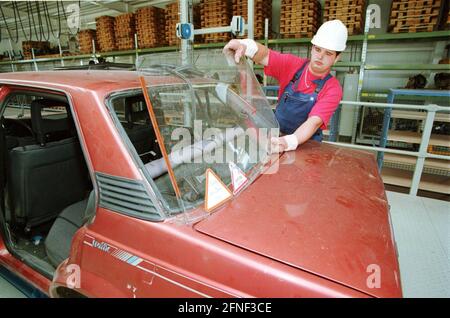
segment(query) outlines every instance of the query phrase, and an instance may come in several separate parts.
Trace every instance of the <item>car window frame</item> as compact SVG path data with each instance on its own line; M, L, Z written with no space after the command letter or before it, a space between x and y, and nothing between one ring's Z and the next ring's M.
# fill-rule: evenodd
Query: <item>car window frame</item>
M133 97L137 95L142 95L143 93L141 89L130 89L111 93L105 97L104 103L108 110L117 132L120 136L122 141L124 144L134 163L140 172L144 177L143 179L147 181L151 190L150 198L162 215L163 219L169 219L174 217L168 203L166 202L154 181L149 174L131 141L114 109L113 102L114 99L119 98ZM157 221L149 220L155 222Z

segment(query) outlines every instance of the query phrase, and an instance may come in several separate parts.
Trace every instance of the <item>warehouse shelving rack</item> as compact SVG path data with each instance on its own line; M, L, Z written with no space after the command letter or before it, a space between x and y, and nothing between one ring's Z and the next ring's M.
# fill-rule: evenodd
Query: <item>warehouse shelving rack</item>
M419 146L419 155L417 161L410 157L399 154L386 154L379 152L377 157L379 168L383 165L386 167L383 171L385 176L385 182L398 185L404 183L404 176L412 177L414 183L419 183L421 178L422 171L428 173L429 182L423 186L444 193L449 191L445 184L440 186L439 185L445 177L450 177L450 162L437 158L427 158L423 155L428 152L433 152L432 147L439 146L447 149L446 154L450 155L450 135L436 134L432 134L433 122L450 122L450 115L447 113L436 113L434 105L426 105L425 108L429 111L425 111L421 108L404 110L398 110L387 107L384 112L383 124L379 146L382 148L386 147L388 140ZM394 104L395 97L402 96L443 97L450 101L450 91L446 90L426 90L404 89L391 89L388 95L387 103ZM398 117L421 122L420 128L417 132L401 130L395 130L391 123L391 119L396 120ZM424 139L428 139L428 143L424 143Z
M14 65L64 61L73 60L81 60L96 57L109 57L138 55L152 53L177 51L179 48L175 46L140 49L139 48L132 50L107 52L101 53L97 52L90 54L75 55L50 58L39 58L24 60L19 60L1 61L0 65ZM429 40L446 39L450 38L450 31L436 31L432 32L387 34L368 35L368 42L382 41L411 40ZM387 64L379 65L365 64L365 70L450 70L450 66L443 64ZM310 38L303 38L301 39L271 39L267 41L269 46L281 45L282 46L287 45L310 44ZM193 44L194 49L203 49L222 48L226 43L211 43L207 44ZM338 62L335 67L360 67L362 62ZM348 42L356 42L363 41L363 35L349 36ZM264 43L264 40L259 40L259 42Z

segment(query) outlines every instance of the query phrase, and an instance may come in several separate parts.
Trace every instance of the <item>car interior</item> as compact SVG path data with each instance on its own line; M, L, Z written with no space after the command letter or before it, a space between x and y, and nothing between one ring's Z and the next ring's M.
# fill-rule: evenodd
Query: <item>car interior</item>
M72 239L77 231L95 216L95 195L92 182L80 144L70 105L65 96L48 93L21 91L13 91L0 105L0 200L4 232L11 251L28 264L48 277L52 277L57 266L69 256ZM171 208L177 209L177 202L167 173L152 174L154 164L161 171L162 156L142 93L131 92L114 96L110 105L123 129L119 129L119 133L127 135L133 152L138 156ZM203 164L174 166L183 191L183 200L195 207L204 199L198 189L203 189L204 180L197 180L193 176L204 174L206 166ZM155 114L159 122L170 122L165 126L159 128L171 130L181 125L179 122L181 111L177 109L164 111L158 105L159 98L154 98ZM225 175L229 174L228 164L216 164L215 169ZM202 141L202 153L207 148L216 143ZM208 113L203 116L208 119L211 115ZM165 94L172 99L174 94ZM232 122L238 121L233 117Z
M156 135L151 123L151 120L142 94L126 96L113 99L113 104L114 110L120 122L141 160L145 164L154 160L162 156L158 145Z
M78 229L91 220L95 214L95 196L92 183L77 133L70 106L65 96L24 92L14 92L0 106L1 121L0 130L1 203L5 230L11 250L26 263L51 278L56 267L69 256L72 239ZM159 156L156 138L150 124L148 112L139 105L143 100L143 96L123 98L120 102L123 106L123 116L121 122L130 140L143 162L147 162Z

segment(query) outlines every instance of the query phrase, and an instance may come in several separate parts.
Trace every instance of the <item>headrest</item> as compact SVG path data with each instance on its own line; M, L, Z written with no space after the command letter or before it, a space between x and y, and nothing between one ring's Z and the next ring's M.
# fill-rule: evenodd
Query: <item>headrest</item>
M55 100L47 99L38 99L31 102L31 115L32 129L36 136L37 142L42 145L45 145L46 141L46 135L50 133L66 131L71 131L72 127L72 122L71 118L69 105L67 103ZM45 108L50 108L53 107L66 107L66 115L64 118L56 119L48 119L42 117L42 110Z
M125 100L125 117L128 123L128 124L132 124L142 120L146 121L150 121L150 117L148 113L148 111L146 107L142 110L134 110L133 108L133 104L139 102L143 102L145 106L145 100L143 96L132 96L134 97L130 97Z
M140 121L144 121L148 122L150 121L150 117L147 109L139 111L133 112L132 111L130 118L131 116L131 121L134 123Z

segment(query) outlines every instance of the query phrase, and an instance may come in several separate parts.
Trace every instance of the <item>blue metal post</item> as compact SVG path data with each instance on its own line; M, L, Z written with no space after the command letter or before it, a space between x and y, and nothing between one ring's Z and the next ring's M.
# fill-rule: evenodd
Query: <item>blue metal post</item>
M339 105L332 117L329 124L330 128L330 130L329 141L336 142L339 134L339 127L340 117L342 105Z
M384 109L383 125L381 133L379 147L381 148L385 148L387 143L387 137L389 129L392 109L392 107L389 107ZM384 156L384 152L378 152L377 158L378 166L378 167L381 172ZM387 103L393 103L395 94L392 89L390 91L387 99Z

